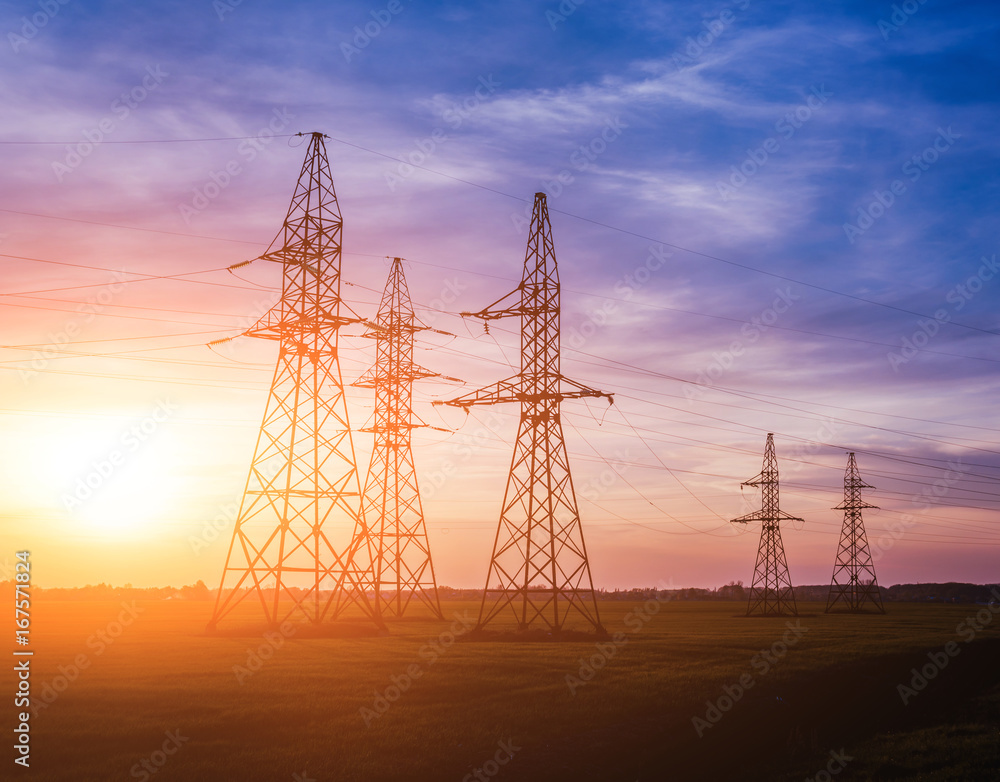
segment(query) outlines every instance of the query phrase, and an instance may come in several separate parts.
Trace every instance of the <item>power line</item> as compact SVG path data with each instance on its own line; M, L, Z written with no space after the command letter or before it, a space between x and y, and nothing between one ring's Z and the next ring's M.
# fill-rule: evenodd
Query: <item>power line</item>
M235 243L263 246L261 242L203 235L123 225L52 215L6 209L0 209L0 212L45 219L78 223L97 226L152 233Z
M156 144L179 143L192 143L247 140L256 139L259 136L246 136L242 137L223 137L179 139L152 139L130 140L101 140L98 145L113 144L119 145L126 144ZM68 141L11 140L0 140L0 145L64 145L81 143L79 139ZM289 138L302 134L284 134L271 136L268 138Z
M623 394L619 395L637 401L708 419L722 422L732 426L741 426L756 431L765 431L765 428L719 418L694 410L685 410L661 403L653 402L647 399L643 399ZM881 429L896 434L924 439L943 444L983 451L989 453L998 453L998 452L965 445L961 445L938 439L928 436L910 432L854 422L843 422L841 419L841 423L868 428ZM691 381L638 367L602 357L582 351L574 351L585 355L600 359L603 362L619 365L645 374L657 376L677 381L682 383L695 384ZM443 350L478 359L483 360L482 356L471 356L470 355L452 348L444 347ZM883 452L865 450L858 448L854 448L857 452L862 453L878 454L890 457L894 455L888 455ZM789 435L785 435L805 442L821 444L825 446L830 444L823 443L805 438ZM720 387L715 387L720 390L740 396L746 396L745 394ZM647 394L664 395L671 396L660 392L654 391L650 391L646 389L633 389L640 390ZM928 460L944 462L952 460L939 459L935 459L931 457L922 457ZM976 464L972 466L981 466L989 468L995 468L991 465ZM947 422L930 422L948 426ZM777 404L764 400L757 401L763 401L767 404ZM673 421L676 423L686 423L682 422ZM740 409L747 410L748 408L741 408ZM777 406L785 407L782 404ZM696 425L689 422L689 425ZM748 409L753 411L753 407ZM799 410L799 412L809 412ZM585 363L594 363L592 362L582 362ZM834 447L843 447L841 446L831 446ZM755 412L764 412L759 410ZM845 450L849 450L845 446Z
M618 301L632 304L638 306L663 311L676 312L682 314L745 324L747 321L731 317L676 308L639 302L634 302L618 297L611 297L586 291L566 289L570 292L609 301ZM896 349L898 346L893 344L847 336L807 330L784 326L771 325L767 328L837 340L848 341ZM4 254L0 253L0 257L5 257L86 269L112 271L122 271L116 269L54 260ZM1000 363L1000 359L980 356L973 356L923 348L913 347L919 352L950 357L981 361L992 363ZM497 279L508 279L501 276L465 269L427 262L408 259L418 264L455 271L469 272L481 276ZM358 253L346 253L344 254L366 257L382 257L374 254ZM267 287L244 279L255 289L266 289ZM427 309L443 313L446 311L423 305ZM68 290L80 287L94 287L92 286L74 286L73 288L53 289L51 290ZM354 286L372 290L366 286L354 284ZM205 284L226 285L223 283L207 283ZM115 227L128 228L128 226L112 226ZM176 235L195 236L187 234L178 234ZM15 293L3 295L20 295ZM244 286L229 286L238 288ZM226 269L231 272L231 267ZM172 232L159 232L163 233L174 233ZM34 293L30 291L23 293Z
M856 413L862 413L882 417L888 417L947 426L954 426L985 431L1000 432L1000 429L981 426L948 422L901 415L885 412L867 411L856 408L842 407L821 402L813 402L758 392L750 392L719 385L703 385L695 381L653 370L574 348L566 348L566 352L572 353L596 359L605 364L612 364L636 373L670 380L683 384L734 395L773 405L766 398L809 404ZM517 336L514 332L494 325L491 330L507 333L513 336ZM660 392L650 392L675 398L683 398ZM583 361L582 363L603 366L592 362ZM708 402L712 404L725 404L720 402ZM646 389L631 389L641 390L645 393Z
M552 209L551 211L577 220L668 247L731 266L841 297L923 318L934 320L933 315L903 308L801 280L671 243L663 240L562 210ZM329 137L334 141L378 156L409 165L415 168L524 203L530 203L527 199L422 166L413 164L401 159L345 140ZM1000 332L990 330L953 320L947 322L959 327L1000 337Z

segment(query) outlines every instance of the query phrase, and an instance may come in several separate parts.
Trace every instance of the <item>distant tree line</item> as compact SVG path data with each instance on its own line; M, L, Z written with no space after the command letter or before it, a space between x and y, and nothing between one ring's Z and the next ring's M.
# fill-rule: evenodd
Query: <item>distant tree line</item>
M146 600L214 600L216 592L200 580L193 584L176 588L172 586L137 588L129 584L117 587L104 583L80 587L43 589L32 585L32 593L48 600L117 600L125 598L142 598ZM903 584L879 588L884 602L968 603L1000 602L1000 584L981 585L968 583L932 583ZM691 588L665 589L654 587L640 587L628 589L597 590L598 600L640 602L652 599L690 601L745 601L749 595L742 581L733 581L717 588ZM794 587L795 600L805 602L825 602L829 593L829 585L805 585ZM438 588L441 600L480 600L483 594L482 589L469 589L444 586ZM0 581L0 589L13 591L14 580ZM302 591L292 588L292 594Z

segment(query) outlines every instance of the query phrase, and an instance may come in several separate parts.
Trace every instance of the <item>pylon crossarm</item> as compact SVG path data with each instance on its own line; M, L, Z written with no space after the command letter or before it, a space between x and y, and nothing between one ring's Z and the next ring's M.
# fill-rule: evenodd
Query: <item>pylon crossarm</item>
M472 317L487 320L492 320L515 316L521 316L524 312L523 307L520 301L515 305L504 307L497 306L514 296L521 296L523 287L523 282L512 291L486 307L480 311L472 312L463 312L459 313L461 317Z
M729 520L732 523L748 523L758 521L768 522L787 521L797 521L804 522L803 518L793 516L783 511L779 511L777 515L763 515L765 511L755 511L741 517Z
M835 510L849 510L872 509L877 509L881 506L872 505L863 501L845 501L845 502L832 508Z
M468 407L474 405L490 405L499 403L520 401L519 393L522 383L520 376L515 376L469 393L451 400L436 400L431 403L435 405L445 405L461 407Z
M759 487L766 484L774 482L775 478L772 476L765 475L762 471L752 478L740 484L741 489L745 487Z
M577 391L561 391L561 397L565 399L574 398L590 397L595 398L607 398L610 404L614 405L614 394L597 390L562 375L558 378L562 383L573 387Z

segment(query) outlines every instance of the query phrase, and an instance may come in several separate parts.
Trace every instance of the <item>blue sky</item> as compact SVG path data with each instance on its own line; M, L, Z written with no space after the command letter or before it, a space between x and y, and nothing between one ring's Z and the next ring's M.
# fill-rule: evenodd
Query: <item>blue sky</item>
M710 586L750 575L756 530L739 536L724 520L743 513L738 482L758 472L765 432L775 431L779 458L788 455L790 502L807 523L786 537L794 582L822 583L829 577L839 520L834 511L847 450L853 448L883 510L869 522L877 532L921 505L912 495L937 480L957 480L885 554L881 581L996 579L997 373L998 250L997 11L990 3L640 3L210 3L0 3L0 141L115 141L257 137L260 141L97 145L77 159L65 145L0 144L6 186L0 199L0 251L8 292L107 282L109 272L40 263L30 257L161 276L220 268L263 251L279 227L301 162L300 140L268 135L323 130L345 221L344 279L356 283L357 306L373 306L389 269L382 256L402 255L418 310L456 337L431 345L422 363L474 386L508 376L518 339L506 323L489 337L431 309L479 309L518 279L527 227L519 217L535 191L548 192L562 278L565 373L620 395L601 427L597 405L569 404L567 434L580 486L613 474L598 504L580 503L599 584L614 587L672 578L680 585ZM14 453L37 452L37 460L4 457L19 490L8 501L4 541L22 534L16 519L39 518L33 535L70 534L96 556L74 579L160 582L216 579L224 544L193 557L188 538L242 487L274 357L271 345L241 344L219 359L202 342L238 331L277 281L271 270L251 268L244 289L166 281L129 286L73 337L88 354L135 349L127 358L59 357L25 380L24 350L6 350L4 430ZM61 460L61 486L89 469L97 431L114 432L169 391L183 408L130 469L163 477L164 507L140 513L137 552L154 540L174 553L169 566L138 571L118 555L98 556L107 534L58 507L59 486L42 487L27 474L68 450L65 419L85 444ZM512 437L513 411L499 409L494 438L427 499L442 582L477 586L484 573ZM77 319L86 293L37 293L54 301L6 296L7 345L45 345ZM465 429L454 435L420 432L417 456L426 486L456 454ZM431 381L417 395L424 420L451 428L483 425L426 404L461 390ZM621 476L601 456L619 451L634 465ZM357 376L370 358L360 345L344 372ZM243 285L222 271L200 279ZM227 181L197 210L198 194ZM358 416L367 415L365 391L357 390Z

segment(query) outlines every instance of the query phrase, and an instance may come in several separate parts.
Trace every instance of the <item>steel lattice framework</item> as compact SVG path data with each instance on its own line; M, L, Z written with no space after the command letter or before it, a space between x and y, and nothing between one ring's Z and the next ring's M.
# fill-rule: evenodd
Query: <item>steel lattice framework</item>
M605 397L612 401L612 396L563 377L560 370L560 284L545 193L536 192L521 284L513 291L479 312L461 314L486 320L520 316L522 364L518 375L444 403L464 408L517 401L521 406L519 426L477 626L480 630L503 614L521 630L542 626L557 634L570 618L581 619L603 635L560 417L561 400L584 397Z
M747 523L760 521L762 525L761 535L748 602L747 616L758 613L764 615L798 615L780 532L780 521L802 519L783 512L779 507L779 484L777 463L772 433L767 433L762 471L754 478L741 484L741 488L747 486L760 487L762 491L762 509L732 520L733 523Z
M316 624L354 602L373 618L377 618L363 590L356 560L365 561L358 550L369 538L356 532L362 525L359 481L338 354L338 330L359 319L341 314L347 307L340 296L342 223L322 134L312 132L305 160L283 225L281 246L257 258L283 266L282 299L244 334L279 341L279 354L235 529L228 552L210 628L249 596L256 596L269 623L277 624L297 614ZM347 542L335 541L337 530L347 530Z
M363 512L370 541L366 548L374 557L369 577L377 615L390 614L401 618L415 597L427 605L436 616L443 618L440 605L412 452L411 433L413 428L424 425L412 412L412 385L414 380L436 376L413 362L414 333L427 328L417 321L412 306L401 259L394 258L377 315L367 335L376 339L376 363L354 385L373 388L375 393L374 425L364 430L374 433L374 446L363 495Z
M878 507L864 501L861 496L862 490L875 488L862 480L856 462L855 453L849 452L844 482L844 502L833 509L844 510L844 520L832 577L826 612L836 609L851 613L862 613L869 602L877 613L885 612L865 531L862 513L862 509Z

